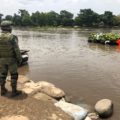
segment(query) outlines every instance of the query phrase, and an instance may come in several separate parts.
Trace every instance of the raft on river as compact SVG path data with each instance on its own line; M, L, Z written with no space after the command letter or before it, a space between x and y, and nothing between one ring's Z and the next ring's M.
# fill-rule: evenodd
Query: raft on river
M97 43L105 44L114 45L120 45L120 34L112 33L94 33L90 34L88 38L88 42Z
M29 50L20 50L22 58L22 62L20 66L27 64L29 56L28 55Z

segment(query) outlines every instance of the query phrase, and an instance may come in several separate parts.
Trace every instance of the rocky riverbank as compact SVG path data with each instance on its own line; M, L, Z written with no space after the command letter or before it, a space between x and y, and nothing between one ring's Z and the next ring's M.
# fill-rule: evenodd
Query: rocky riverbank
M91 112L87 109L80 106L69 103L65 100L65 96L66 96L65 92L51 83L50 83L43 81L42 81L35 83L31 80L24 76L20 75L19 77L18 84L18 88L22 90L23 92L24 93L20 96L13 98L10 97L10 91L6 96L2 97L1 95L0 104L0 120L100 120L99 115L98 116L99 112L101 116L104 115L110 116L112 113L112 101L107 100L99 101L96 105L95 107L96 113L88 113ZM11 92L9 76L8 76L6 86ZM108 109L108 113L107 111Z

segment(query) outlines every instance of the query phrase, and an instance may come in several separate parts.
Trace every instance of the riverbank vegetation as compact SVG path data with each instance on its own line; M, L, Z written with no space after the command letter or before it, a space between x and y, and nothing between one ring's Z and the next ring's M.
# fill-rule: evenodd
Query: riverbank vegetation
M106 11L102 14L99 14L90 9L81 9L79 13L78 13L76 17L74 17L74 14L70 12L65 10L61 10L60 13L56 13L55 11L46 12L42 12L36 11L36 12L31 14L26 10L24 10L20 9L16 15L16 13L13 15L8 15L4 16L1 12L0 15L0 22L4 19L10 20L13 21L14 26L54 26L61 26L65 27L67 26L74 27L72 26L89 27L120 27L120 15L115 15L110 11Z

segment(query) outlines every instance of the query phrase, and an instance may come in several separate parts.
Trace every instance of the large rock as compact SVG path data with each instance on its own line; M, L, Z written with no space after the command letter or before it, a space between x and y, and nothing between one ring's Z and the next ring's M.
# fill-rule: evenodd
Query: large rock
M32 90L34 91L41 91L42 86L39 84L39 82L36 83L31 80L31 81L24 84L24 88L34 89Z
M0 118L0 120L29 120L27 117L19 115L15 116L8 116Z
M27 94L30 95L35 94L33 93L38 92L31 88L23 88L22 91Z
M107 99L103 99L99 101L98 101L95 106L95 111L100 115L98 116L105 118L103 117L107 118L105 117L110 117L112 115L113 109L113 104L111 100Z
M50 87L45 87L41 89L41 93L42 92L52 97L58 99L56 98L61 98L65 96L65 92L59 88L58 88L54 86L48 86Z
M38 93L33 96L35 99L46 101L49 102L47 101L55 102L53 103L58 102L56 100L49 96L43 93Z
M36 83L32 81L25 83L24 87L30 88L33 89L41 89L39 90L49 87L53 87L54 85L50 83L43 81L41 81Z
M41 92L42 92L54 98L61 98L65 96L65 92L59 88L57 86L56 88L54 84L43 81L41 81L36 84L39 84L41 87Z
M25 83L24 88L23 86L22 91L29 95L34 94L40 91L41 90L41 86L39 84L35 83L32 81Z
M83 120L87 115L88 111L85 109L79 106L69 103L68 103L64 101L60 101L56 103L55 102L55 106L59 107L65 112L71 116L76 120Z
M51 87L56 86L54 84L44 81L40 81L36 83L40 86L42 87L40 88Z
M31 81L29 82L28 82L24 84L24 88L39 89L42 87L40 85L32 81Z
M55 87L56 86L51 83L45 82L46 81L41 81L36 83L32 81L29 82L25 83L23 90L25 93L29 94L38 92L42 92L54 98L61 98L65 96L65 92L59 88Z

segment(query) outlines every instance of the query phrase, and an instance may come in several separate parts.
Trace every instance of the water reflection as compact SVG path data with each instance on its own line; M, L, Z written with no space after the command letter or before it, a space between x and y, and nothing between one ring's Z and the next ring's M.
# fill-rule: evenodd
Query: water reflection
M117 46L116 51L119 52L120 52L120 46Z
M93 43L88 43L89 48L95 52L96 51L97 52L101 52L103 54L107 54L105 55L109 54L113 54L117 52L115 51L118 49L120 49L119 47L115 46L105 45Z
M20 74L25 75L27 76L30 71L29 70L29 64L27 64L22 66L21 66L18 70Z

